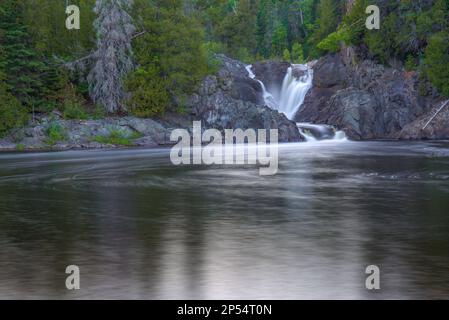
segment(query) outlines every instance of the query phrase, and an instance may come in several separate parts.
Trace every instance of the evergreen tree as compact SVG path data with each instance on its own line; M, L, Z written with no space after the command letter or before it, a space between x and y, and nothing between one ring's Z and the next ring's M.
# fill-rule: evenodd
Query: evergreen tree
M17 98L20 103L28 107L31 112L32 107L37 110L44 107L45 102L46 85L50 86L46 77L48 69L43 57L39 56L34 47L27 27L24 21L24 12L26 3L24 1L10 0L2 0L0 7L0 71L3 72L6 84L6 89Z
M127 10L131 10L132 0L97 0L95 10L97 17L94 24L97 35L97 41L96 50L93 56L94 64L89 74L88 78L90 95L93 101L102 105L108 113L124 112L124 106L122 103L125 98L125 91L123 87L123 79L133 68L131 41L135 30L132 19Z
M254 55L256 47L256 40L254 36L256 29L256 17L258 1L254 0L238 0L233 3L229 13L223 20L217 30L217 34L220 41L225 44L228 54L235 58L244 60L248 54Z
M445 96L449 96L449 32L441 32L434 35L430 38L429 44L425 52L425 67L427 75L430 80L435 87Z
M206 58L202 46L204 39L203 32L193 17L184 14L183 0L156 0L150 5L145 1L137 1L136 9L141 15L139 28L143 30L142 36L138 37L135 42L135 53L138 65L137 70L131 74L127 82L127 87L132 95L128 103L133 113L148 116L161 113L170 105L182 107L184 98L191 93L198 83L207 74L207 67Z
M293 63L304 63L304 57L303 48L301 44L296 42L293 46L292 49L292 57Z

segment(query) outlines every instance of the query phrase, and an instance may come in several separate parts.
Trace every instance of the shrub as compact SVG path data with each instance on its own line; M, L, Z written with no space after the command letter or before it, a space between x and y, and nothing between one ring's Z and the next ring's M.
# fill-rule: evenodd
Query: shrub
M138 117L151 117L157 115L163 114L169 103L169 96L165 86L164 80L159 75L157 68L153 65L146 68L138 68L128 79L126 83L126 87L132 94L126 104L130 113Z
M137 139L141 137L141 134L137 132L133 132L132 134L128 134L126 131L118 129L111 129L107 135L103 135L95 137L93 140L100 143L105 144L117 145L122 146L131 146L133 141L133 140Z
M417 70L417 66L416 59L412 56L414 55L409 54L406 59L405 64L405 70L408 71L413 71Z
M73 101L69 101L64 104L63 110L63 115L65 119L72 120L84 120L88 119L88 115L83 106L80 104L76 102Z
M4 83L0 83L0 138L7 134L10 130L14 128L23 126L27 122L28 116L26 110L16 98L6 90L6 86Z
M91 114L92 119L96 120L100 119L104 119L106 116L106 112L104 108L100 105L96 105Z
M55 121L51 121L48 125L45 131L46 137L47 135L46 142L47 144L51 146L56 144L57 142L64 141L67 139L67 133L65 128L59 123Z

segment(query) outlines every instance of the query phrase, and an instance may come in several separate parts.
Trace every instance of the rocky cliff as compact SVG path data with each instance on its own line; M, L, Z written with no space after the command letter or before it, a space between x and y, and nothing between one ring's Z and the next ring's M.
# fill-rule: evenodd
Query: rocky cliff
M228 58L223 55L218 56L222 63L222 67L216 75L208 76L203 82L198 92L192 96L188 104L191 111L195 118L201 119L205 128L230 129L279 129L279 142L296 142L301 140L298 128L294 122L287 119L285 115L271 109L265 105L262 88L259 82L250 78L245 65L238 61ZM280 81L282 83L283 75Z
M308 122L333 125L339 129L344 130L349 137L356 140L369 139L400 138L417 139L433 137L439 139L449 138L447 131L444 127L448 125L449 118L441 114L438 119L431 123L426 131L421 130L418 125L411 125L416 121L430 118L434 109L442 99L428 85L420 83L419 76L417 72L408 72L398 69L390 68L377 64L370 60L362 60L357 54L353 48L346 48L339 53L327 55L318 61L314 67L314 86L307 95L304 104L294 119L300 122Z

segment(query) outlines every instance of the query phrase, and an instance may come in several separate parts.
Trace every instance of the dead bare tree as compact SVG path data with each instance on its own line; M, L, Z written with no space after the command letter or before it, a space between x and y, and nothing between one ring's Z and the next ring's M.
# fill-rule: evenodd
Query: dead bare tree
M97 35L97 41L96 50L88 57L94 62L87 78L89 85L89 89L90 95L94 102L99 103L104 106L108 113L116 113L124 110L122 102L125 96L125 91L123 87L123 78L133 69L132 50L131 42L136 29L133 24L132 18L127 11L131 8L134 0L96 0L95 10L97 16L94 25Z

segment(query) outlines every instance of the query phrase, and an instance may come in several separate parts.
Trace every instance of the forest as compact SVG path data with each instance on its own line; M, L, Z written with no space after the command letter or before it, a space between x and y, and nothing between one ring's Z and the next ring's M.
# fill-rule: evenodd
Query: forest
M384 0L374 1L360 0L350 1L328 0L2 0L0 7L0 137L11 129L24 125L37 114L59 110L66 119L85 119L130 114L140 117L156 117L168 111L183 113L183 103L207 74L215 73L220 68L214 54L223 53L232 58L248 63L264 60L283 60L295 63L302 63L339 50L343 46L356 46L365 57L386 65L399 66L406 70L419 72L422 81L428 81L444 96L449 96L449 0ZM381 10L381 30L367 30L365 26L366 7L371 4L378 5ZM81 22L79 31L66 29L66 7L73 4L79 6Z

